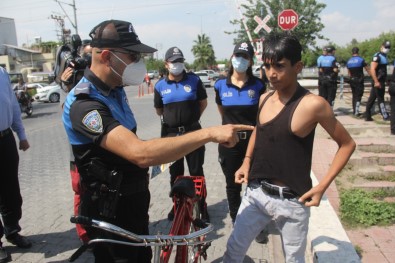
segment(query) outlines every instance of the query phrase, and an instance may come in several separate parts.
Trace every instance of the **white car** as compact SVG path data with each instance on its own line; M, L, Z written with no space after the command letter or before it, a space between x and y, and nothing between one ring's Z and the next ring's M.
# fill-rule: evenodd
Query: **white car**
M211 85L211 80L209 75L208 74L208 73L201 71L196 72L194 73L199 76L199 77L203 83L206 88L206 86L210 87Z
M54 83L49 84L43 83L33 83L27 84L28 88L35 88L37 93L33 96L36 101L43 102L49 102L53 103L58 102L60 101L60 97L61 89L59 85L54 82Z
M148 73L148 75L150 79L159 78L159 72L156 70L149 70Z
M219 73L218 73L213 70L200 70L207 73L208 73L208 74L210 77L210 79L214 80L214 81L218 79L219 77Z

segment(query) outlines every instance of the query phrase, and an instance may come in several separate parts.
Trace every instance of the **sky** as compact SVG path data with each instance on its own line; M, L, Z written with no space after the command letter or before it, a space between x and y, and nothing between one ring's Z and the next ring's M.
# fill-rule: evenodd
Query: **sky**
M243 0L116 0L109 1L97 0L0 0L0 17L14 18L17 32L18 45L35 43L35 37L41 37L41 41L57 41L57 28L55 19L51 19L51 15L60 16L67 14L74 24L73 1L75 2L77 18L78 32L82 39L89 38L88 34L92 28L104 20L111 19L131 21L142 43L149 45L158 49L154 56L162 60L168 48L176 46L182 50L188 63L192 63L194 58L191 49L198 34L204 33L210 38L217 60L228 59L231 55L234 47L233 42L234 35L225 34L224 31L232 31L236 28L228 21L241 18L238 7ZM321 21L325 27L321 33L331 41L341 46L350 43L353 38L360 41L376 37L383 32L395 31L395 24L393 18L393 0L316 0L327 4L326 8L321 13ZM75 30L69 20L65 16L65 28L70 29L74 35ZM327 41L319 41L318 45L325 45Z

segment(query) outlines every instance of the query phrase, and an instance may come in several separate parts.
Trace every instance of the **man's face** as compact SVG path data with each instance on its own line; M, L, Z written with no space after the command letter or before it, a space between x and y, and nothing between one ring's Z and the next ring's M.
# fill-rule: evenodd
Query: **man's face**
M303 67L302 63L300 61L291 66L291 60L283 59L276 62L274 61L270 61L266 60L264 64L266 75L271 85L274 89L279 90L286 88L294 84L297 80L297 76L301 71Z

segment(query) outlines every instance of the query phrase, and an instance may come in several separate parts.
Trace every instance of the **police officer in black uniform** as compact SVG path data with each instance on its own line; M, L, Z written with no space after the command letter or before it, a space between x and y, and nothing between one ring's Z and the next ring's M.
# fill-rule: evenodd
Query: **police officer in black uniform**
M251 125L255 126L259 100L260 95L264 93L266 89L265 85L261 79L253 76L252 70L254 51L252 45L246 42L243 42L236 45L231 59L232 63L227 78L218 80L214 86L216 96L215 98L219 112L222 118L222 124L234 124L238 123ZM251 133L247 131L239 132L240 141L234 148L227 148L219 145L218 150L221 167L226 179L226 190L230 215L233 223L235 222L237 213L241 202L240 194L242 189L241 184L235 184L235 173L239 168L243 162Z
M322 96L322 84L321 86L322 72L320 70L321 65L321 61L327 54L327 48L325 45L322 50L322 54L317 58L318 77L318 88L319 96Z
M150 199L150 193L148 189L148 166L171 162L178 159L208 142L218 142L232 147L238 140L236 133L238 130L253 129L253 126L239 125L230 125L206 128L177 137L148 140L141 140L136 136L137 125L126 96L123 86L137 85L142 83L146 70L144 63L140 58L142 53L153 53L155 49L141 43L131 23L117 20L107 20L94 27L90 34L92 41L92 67L85 69L84 76L78 84L67 95L62 118L80 176L83 189L79 214L112 223L137 234L148 235L148 211ZM151 262L152 253L150 247L134 247L109 245L96 246L93 250L96 262L141 262L146 263ZM93 228L86 228L89 239L108 237L116 239L120 238Z
M154 93L154 106L158 115L162 118L162 137L173 137L202 128L199 122L201 116L207 105L207 94L203 84L199 77L195 73L185 71L184 63L185 59L181 50L176 47L170 47L165 54L165 66L169 73L167 77L161 79L156 83ZM205 152L205 147L203 146L185 156L187 163L190 175L195 176L204 176L203 168ZM172 187L177 176L184 175L184 158L181 158L172 164L169 169L171 177L170 184ZM203 199L202 204L202 215L203 219L208 220L207 208ZM168 214L168 220L173 220L174 216L174 208Z
M377 97L380 112L384 120L389 120L389 116L386 110L384 100L385 88L385 84L387 76L387 68L388 62L387 55L390 49L390 41L384 41L381 46L380 51L374 54L371 64L371 68L372 86L369 98L368 99L366 107L365 118L366 121L371 121L373 120L371 116L371 110Z
M359 109L364 91L364 76L363 69L365 68L366 72L370 75L370 71L368 66L364 59L359 56L359 47L352 47L352 56L347 63L348 73L350 77L350 85L352 92L352 101L353 113L356 117L360 115Z
M391 108L390 117L390 123L391 135L395 135L395 60L394 62L394 66L392 75L389 82L389 87L388 92L390 96L390 110Z
M321 88L321 92L320 96L326 99L333 109L337 88L338 64L334 55L336 49L332 46L326 47L327 55L323 56L320 62L319 69L321 73L320 84Z

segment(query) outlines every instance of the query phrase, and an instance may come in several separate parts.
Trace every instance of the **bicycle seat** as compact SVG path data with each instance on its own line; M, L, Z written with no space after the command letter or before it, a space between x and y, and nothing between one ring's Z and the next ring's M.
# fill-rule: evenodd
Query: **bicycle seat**
M176 194L183 194L187 196L192 198L195 197L196 192L195 191L195 184L193 180L187 177L183 177L177 179L171 189L170 193L170 197L172 197Z

